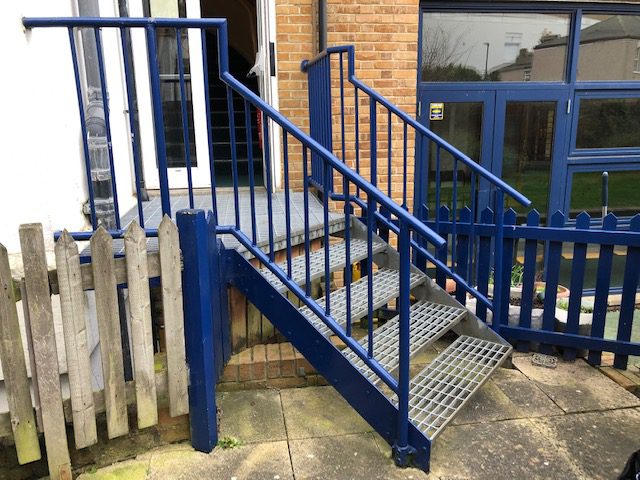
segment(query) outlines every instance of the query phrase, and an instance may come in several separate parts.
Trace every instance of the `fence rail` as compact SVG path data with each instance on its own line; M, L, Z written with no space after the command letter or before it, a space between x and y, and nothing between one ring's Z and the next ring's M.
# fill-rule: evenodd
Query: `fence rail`
M101 227L91 236L91 263L81 263L78 245L65 230L55 244L55 270L48 271L42 227L38 224L22 225L20 232L24 279L12 279L7 250L0 244L0 319L0 361L4 375L9 412L0 412L0 436L13 435L20 465L35 461L42 457L38 441L38 432L43 433L51 478L72 478L66 423L72 423L75 448L85 448L98 442L96 414L106 412L108 438L129 434L127 407L135 404L139 429L158 424L158 400L168 401L171 416L183 415L189 412L182 298L181 258L177 228L166 216L159 228L159 252L147 253L147 240L143 230L133 221L125 235L125 258L114 258L112 237ZM156 372L155 364L149 283L158 277L161 281L166 337L166 372ZM126 287L130 327L131 355L134 368L132 381L125 378L122 336L117 291ZM99 341L101 372L92 371L90 356L98 350L90 344L91 314L93 304L96 312ZM54 305L51 295L59 295L64 346L57 346L54 331ZM63 395L60 362L66 362L69 396ZM27 338L23 340L17 304L20 300L24 308L23 320ZM95 294L95 304L86 293L90 291ZM25 285L18 296L16 285ZM63 348L65 359L61 358L58 348Z

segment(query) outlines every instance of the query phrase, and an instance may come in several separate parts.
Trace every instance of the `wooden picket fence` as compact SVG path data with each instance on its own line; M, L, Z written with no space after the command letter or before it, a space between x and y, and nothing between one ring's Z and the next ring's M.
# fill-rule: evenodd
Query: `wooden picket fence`
M65 231L55 244L56 271L48 271L42 227L38 223L20 226L20 237L24 271L24 279L12 279L6 247L0 245L0 362L3 368L9 412L0 413L0 436L13 435L19 463L25 464L42 458L37 434L43 433L51 479L71 479L71 468L66 423L72 422L75 448L84 448L97 443L96 414L105 412L108 438L129 434L127 406L135 403L139 430L158 423L158 400L168 398L170 416L188 414L188 372L186 363L180 250L177 226L166 216L158 230L159 252L147 252L146 234L135 222L130 225L124 239L125 257L114 258L112 238L106 230L99 228L90 240L91 263L81 263L77 244ZM155 372L149 280L160 277L166 336L166 372ZM85 300L85 291L94 291L104 386L102 391L93 391ZM128 295L133 381L125 381L117 291L120 286L128 288ZM51 295L59 294L70 395L68 399L63 398L59 370ZM16 303L19 299L23 301L27 351L23 345ZM31 380L28 375L27 361L30 365Z

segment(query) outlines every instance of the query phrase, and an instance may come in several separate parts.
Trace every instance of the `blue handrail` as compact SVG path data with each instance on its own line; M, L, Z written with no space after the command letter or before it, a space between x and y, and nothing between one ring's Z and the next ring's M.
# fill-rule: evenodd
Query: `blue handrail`
M413 127L417 132L428 138L462 162L472 170L502 190L523 206L528 207L533 203L524 195L486 169L455 147L424 126L373 89L368 86L358 79L355 74L355 48L351 45L330 47L310 60L304 60L301 64L302 72L308 72L309 68L331 54L336 53L348 53L348 80L354 85L409 125Z

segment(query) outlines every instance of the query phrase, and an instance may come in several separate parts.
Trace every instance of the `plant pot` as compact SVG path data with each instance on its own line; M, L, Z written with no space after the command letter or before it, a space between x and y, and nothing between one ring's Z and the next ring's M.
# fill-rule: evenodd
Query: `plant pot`
M568 298L570 294L570 290L566 287L562 285L558 285L557 290L557 298ZM546 293L546 282L535 282L534 286L536 295L540 293Z
M514 286L510 287L510 298L520 299L522 296L522 285L516 285L518 286ZM494 285L489 283L488 288L488 295L493 298L493 289Z
M580 313L579 318L578 335L585 336L590 336L592 325L593 313ZM568 315L568 311L560 308L555 308L555 331L564 333L566 330ZM580 357L585 357L589 351L585 349L578 349L576 354Z

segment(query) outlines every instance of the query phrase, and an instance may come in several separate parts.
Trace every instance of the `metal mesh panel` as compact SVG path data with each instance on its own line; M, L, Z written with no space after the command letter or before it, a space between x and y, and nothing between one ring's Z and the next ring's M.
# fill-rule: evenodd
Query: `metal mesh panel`
M435 438L452 418L459 412L473 393L480 388L494 370L499 367L512 350L510 346L462 335L422 371L412 379L410 384L409 415L412 422L426 435L431 439Z
M461 320L466 313L465 309L423 301L419 301L410 307L410 357L439 338ZM374 357L385 369L391 373L398 367L399 361L398 347L399 335L399 316L396 316L384 325L373 332ZM345 354L364 376L374 382L378 381L376 374L352 351L348 350ZM364 337L359 343L366 349L368 345L368 338Z
M399 271L385 268L373 273L372 279L373 285L373 303L374 309L380 308L391 300L399 295ZM368 312L368 277L366 276L351 284L351 300L352 322L364 317ZM346 286L330 293L330 314L343 328L346 324ZM300 310L323 335L328 336L332 333L328 326L306 306ZM412 272L410 279L411 289L427 279L424 275ZM317 299L318 304L324 307L326 298Z
M330 272L337 271L346 266L346 244L343 242L338 244L330 245L329 252ZM310 253L309 257L310 263L310 279L314 280L323 276L325 272L325 250L323 248ZM305 283L305 254L292 258L291 277L296 284L301 285ZM352 264L366 258L368 254L367 249L367 242L359 239L352 239L350 242L350 260ZM286 286L266 267L259 271L281 294L287 290ZM384 251L386 247L386 244L374 242L373 247L374 254ZM278 267L287 273L287 260L278 263Z

